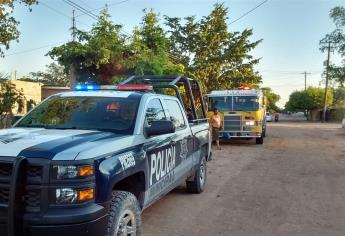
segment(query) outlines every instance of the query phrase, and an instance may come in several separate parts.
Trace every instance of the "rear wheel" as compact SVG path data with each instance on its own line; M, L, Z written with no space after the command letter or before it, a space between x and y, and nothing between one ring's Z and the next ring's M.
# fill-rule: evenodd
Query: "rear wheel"
M199 193L203 192L205 187L207 174L207 170L206 161L205 157L203 157L199 165L199 166L194 175L194 177L191 181L189 180L186 181L186 184L188 192L193 193Z

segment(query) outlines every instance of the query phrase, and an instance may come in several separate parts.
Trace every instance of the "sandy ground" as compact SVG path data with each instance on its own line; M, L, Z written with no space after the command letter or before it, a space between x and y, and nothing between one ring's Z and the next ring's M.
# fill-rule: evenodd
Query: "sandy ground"
M224 143L221 151L214 150L214 160L208 163L208 173L207 186L205 192L199 195L187 194L184 185L178 188L144 211L143 216L143 235L228 235L241 236L249 235L276 236L280 235L341 236L345 235L345 130L340 128L340 124L323 124L299 122L270 123L264 145L257 145L252 141L245 141Z

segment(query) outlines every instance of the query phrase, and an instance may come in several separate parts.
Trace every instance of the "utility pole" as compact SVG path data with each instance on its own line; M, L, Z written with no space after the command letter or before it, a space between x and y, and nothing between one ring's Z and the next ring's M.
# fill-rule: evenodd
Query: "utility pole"
M76 39L76 30L75 15L75 10L73 10L72 13L72 35L73 43Z
M309 73L305 71L306 72L304 72L300 74L304 74L305 86L304 90L306 91L307 89L307 75L312 73ZM308 121L309 119L309 114L308 109L306 103L305 106L304 114L306 117Z
M69 70L70 84L69 82L70 89L74 89L74 88L76 84L76 71L74 63L72 63L69 68ZM76 39L76 31L75 14L75 10L73 10L72 15L72 39L74 43Z
M312 73L309 73L305 71L306 72L301 73L304 74L305 84L305 91L307 88L307 75L310 75Z
M323 115L323 122L327 121L326 120L327 103L327 94L328 88L329 72L330 57L331 45L331 41L328 41L328 45L327 52L328 50L326 65L326 80L324 96L324 100Z

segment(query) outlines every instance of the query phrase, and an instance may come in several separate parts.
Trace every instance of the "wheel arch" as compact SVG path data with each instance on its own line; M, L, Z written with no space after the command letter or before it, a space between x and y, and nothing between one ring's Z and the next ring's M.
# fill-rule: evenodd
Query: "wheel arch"
M114 192L115 190L122 191L126 191L132 193L138 200L141 208L143 208L144 202L144 195L146 187L146 182L145 175L144 171L139 171L123 178L119 181L115 183L112 189Z

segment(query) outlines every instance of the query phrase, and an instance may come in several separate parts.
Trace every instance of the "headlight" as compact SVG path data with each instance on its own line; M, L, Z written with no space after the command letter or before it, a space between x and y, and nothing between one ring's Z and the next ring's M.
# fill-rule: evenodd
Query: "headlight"
M67 204L80 203L94 199L94 189L86 189L78 190L71 188L58 188L60 189L56 189L56 204Z
M76 190L69 188L62 188L60 189L56 189L56 203L58 204L62 204L75 203L77 201L77 197L78 195Z
M254 126L255 125L255 121L246 121L245 124L247 126Z
M60 180L65 179L69 179L82 178L89 177L93 175L94 175L94 170L93 165L82 165L78 166L74 165L54 165L53 167L53 171L55 179Z

